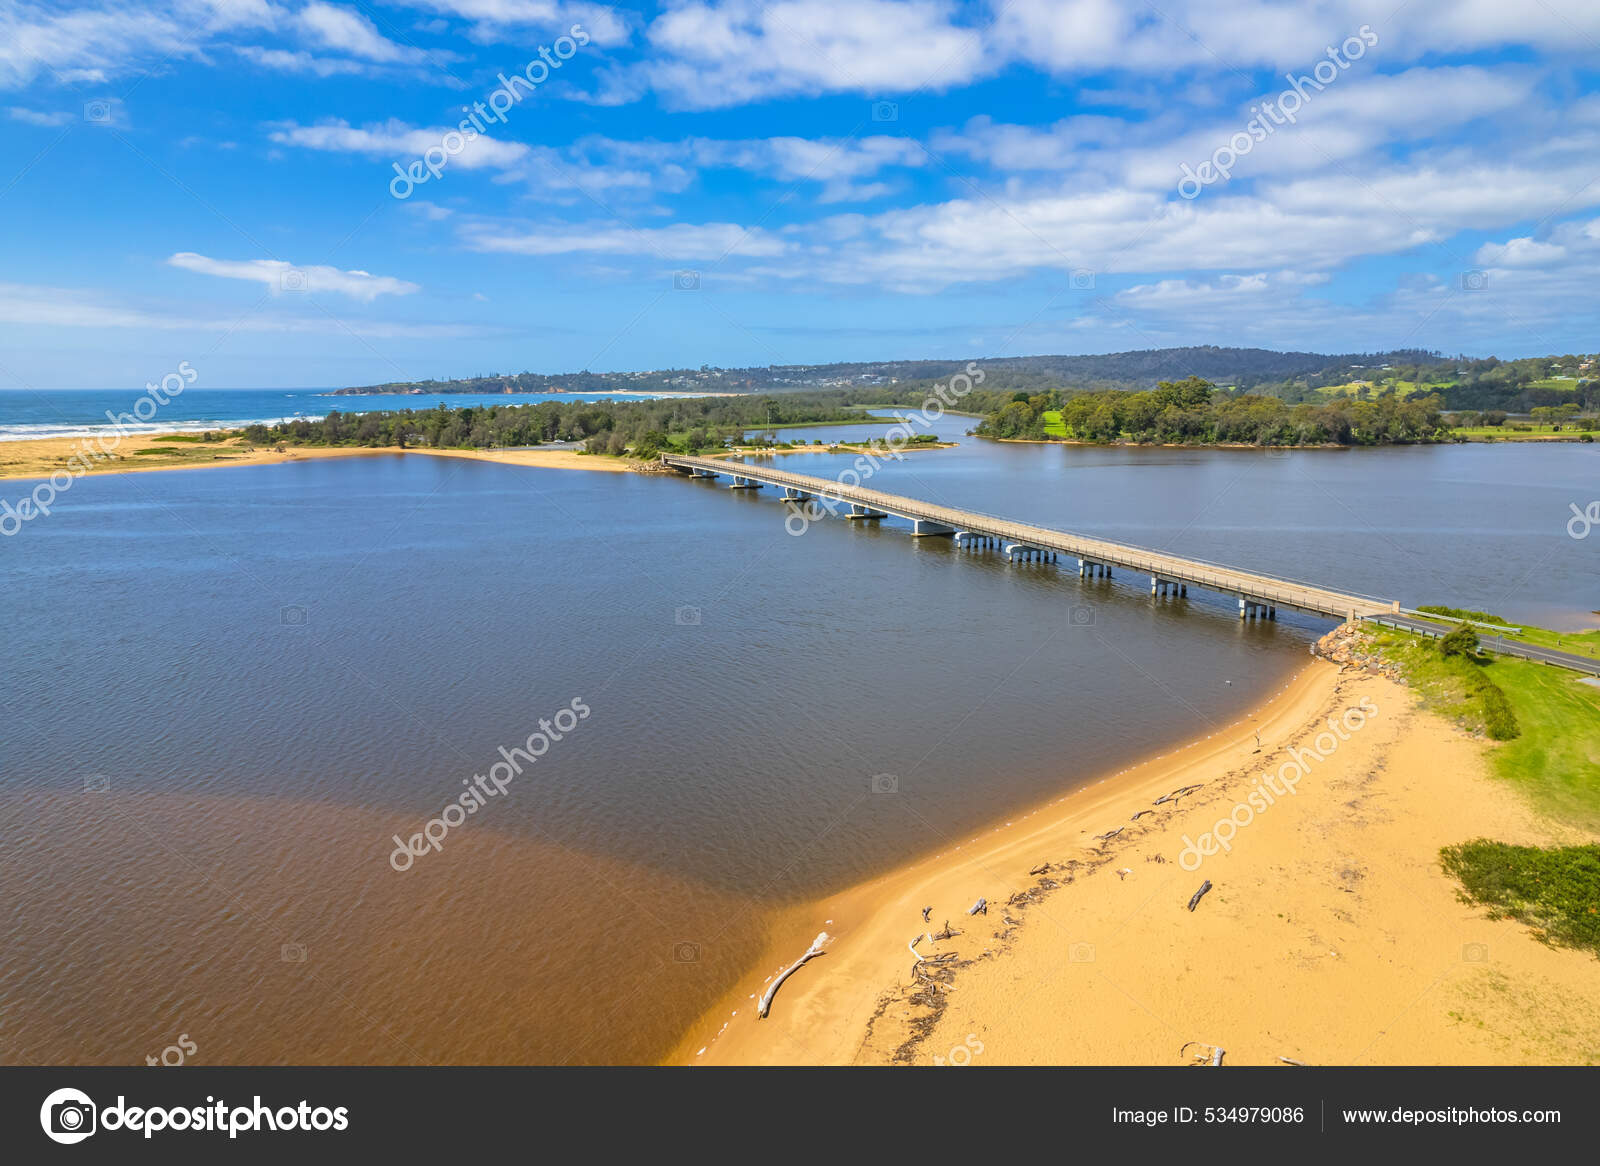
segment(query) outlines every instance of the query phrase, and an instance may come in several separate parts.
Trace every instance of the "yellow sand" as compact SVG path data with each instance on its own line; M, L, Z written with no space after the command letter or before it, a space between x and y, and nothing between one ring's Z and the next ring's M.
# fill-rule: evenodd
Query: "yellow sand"
M412 454L468 458L534 467L626 472L638 464L619 458L583 454L575 450L492 450L488 451L344 447L324 448L291 446L281 453L269 445L254 445L238 440L226 442L159 442L155 433L124 437L107 457L97 457L98 448L93 439L66 437L0 442L0 479L41 478L69 467L69 459L76 453L90 463L89 473L116 473L221 466L260 465L325 458ZM146 449L161 450L159 454L141 455L133 451Z
M1488 922L1482 910L1462 903L1436 861L1440 846L1483 836L1516 843L1564 844L1588 840L1536 816L1517 793L1489 776L1483 745L1418 707L1413 693L1394 682L1317 661L1265 706L1214 736L1019 817L978 838L953 839L928 860L785 916L761 965L685 1037L671 1059L681 1063L867 1064L948 1062L1176 1065L1210 1048L1179 1049L1190 1040L1225 1048L1227 1063L1367 1064L1600 1063L1600 963L1585 953L1543 947L1516 921ZM1183 871L1184 834L1198 840L1286 759L1285 747L1312 743L1327 719L1367 699L1379 713L1236 834L1231 848ZM949 991L933 994L940 1006L912 1002L911 940L949 920L959 933L949 941L920 943L921 954L960 953ZM820 930L836 936L826 955L810 962L781 988L768 1020L756 1020L752 1002L773 974L799 956ZM1006 901L1047 879L1062 881L1029 904ZM1202 789L1162 808L1153 800L1195 781ZM1215 885L1192 914L1185 905L1205 878ZM965 914L980 895L990 902L987 916ZM1093 838L1120 825L1124 832L1105 844Z

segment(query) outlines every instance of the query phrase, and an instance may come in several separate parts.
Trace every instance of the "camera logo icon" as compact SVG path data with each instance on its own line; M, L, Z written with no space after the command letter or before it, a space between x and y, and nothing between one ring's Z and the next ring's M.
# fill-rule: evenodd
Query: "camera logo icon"
M674 962L683 964L699 962L701 955L701 947L698 943L687 941L681 941L674 944L672 950L672 957Z
M92 774L84 777L84 793L105 793L109 791L110 785L110 776L105 774Z
M697 290L701 287L700 272L693 270L680 270L675 273L673 279L673 286L675 290Z
M280 950L280 961L287 963L305 963L307 958L307 947L299 942L282 943Z
M280 608L280 623L286 627L306 627L308 615L307 610L304 606L296 605L288 605Z
M1096 608L1090 605L1072 605L1069 614L1069 622L1071 626L1080 627L1093 626L1096 622Z
M886 773L880 773L872 776L870 783L870 791L875 794L897 793L899 789L898 775Z
M1095 273L1088 269L1075 269L1070 272L1069 281L1070 288L1075 291L1093 290L1095 286Z
M871 119L875 122L894 122L899 120L899 103L883 100L873 102L871 109Z
M279 284L280 290L290 292L304 292L309 288L306 274L303 270L292 268L286 268L279 273Z
M92 100L85 103L83 109L83 118L86 123L96 125L110 125L112 118L112 108L110 102L105 100Z
M1479 943L1469 943L1462 946L1462 962L1473 963L1485 963L1489 961L1489 948L1487 944Z
M1093 944L1081 942L1070 945L1069 950L1069 963L1095 963L1095 948Z
M684 626L700 626L702 622L701 608L692 606L681 606L676 609L674 618L677 625Z
M61 1088L49 1094L41 1107L40 1116L41 1126L48 1137L59 1144L77 1144L96 1132L97 1110L92 1100L81 1091L70 1088Z
M1488 272L1481 270L1472 270L1461 273L1460 278L1460 285L1463 291L1478 291L1485 290L1488 286L1489 281Z

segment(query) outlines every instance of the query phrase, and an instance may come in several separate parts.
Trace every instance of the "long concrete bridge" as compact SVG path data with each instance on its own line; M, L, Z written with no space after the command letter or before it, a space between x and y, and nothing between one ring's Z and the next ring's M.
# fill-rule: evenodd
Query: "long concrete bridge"
M876 520L892 515L912 522L914 535L952 537L959 545L1001 548L1012 560L1059 561L1062 555L1078 561L1079 577L1111 577L1115 569L1149 577L1152 596L1184 596L1191 585L1237 598L1239 618L1275 618L1280 607L1345 621L1400 612L1400 603L1260 574L1068 532L1026 524L833 481L750 464L694 456L662 455L662 463L694 478L730 477L734 489L781 488L785 502L814 502L853 520Z

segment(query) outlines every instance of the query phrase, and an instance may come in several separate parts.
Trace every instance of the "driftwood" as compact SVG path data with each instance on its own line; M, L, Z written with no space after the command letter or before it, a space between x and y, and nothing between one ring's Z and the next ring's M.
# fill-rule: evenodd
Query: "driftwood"
M1115 837L1123 831L1125 827L1120 826L1105 833L1094 836L1098 841L1108 841Z
M908 948L914 956L917 963L920 964L925 958L916 950L919 943L925 940L932 939L927 933L923 933L908 943Z
M1297 1067L1307 1067L1305 1062L1282 1056L1277 1059L1282 1063Z
M1207 892L1212 888L1212 882L1207 878L1190 899L1186 908L1191 912L1193 912Z
M1212 1067L1220 1067L1225 1053L1225 1049L1203 1042L1191 1041L1185 1043L1180 1049L1180 1058L1184 1057L1187 1049L1192 1046L1196 1046L1203 1051L1191 1058L1191 1064L1201 1065L1209 1062Z
M1153 804L1158 805L1174 801L1202 787L1204 783L1198 783L1188 786L1182 787L1156 800Z
M956 933L952 929L948 919L946 919L942 930L932 936L933 940L946 940L952 938Z
M1130 868L1123 868L1116 871L1120 881L1125 879L1132 872Z
M1051 865L1048 861L1028 872L1030 876L1046 873L1051 869Z
M985 898L980 897L968 911L969 917L980 913L987 914L987 903Z
M924 922L928 922L932 908L931 905L921 909L922 918Z
M808 961L824 953L824 948L831 938L826 932L821 932L816 938L803 956L778 976L767 989L758 1003L758 1017L766 1018L777 990L786 980Z
M1132 815L1130 821L1138 821L1141 817L1153 814L1153 810L1141 810Z

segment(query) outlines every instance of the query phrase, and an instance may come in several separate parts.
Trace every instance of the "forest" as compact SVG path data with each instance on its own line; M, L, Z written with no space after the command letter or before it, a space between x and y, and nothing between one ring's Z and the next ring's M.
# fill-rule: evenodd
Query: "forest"
M1338 400L1320 404L1289 404L1276 398L1254 394L1224 395L1202 378L1191 377L1179 382L1163 381L1153 391L1127 392L1013 394L1013 399L986 417L975 432L996 438L1071 439L1093 442L1116 442L1276 446L1405 444L1449 439L1449 428L1441 415L1439 399L1433 396L1402 399L1392 395L1369 401Z

